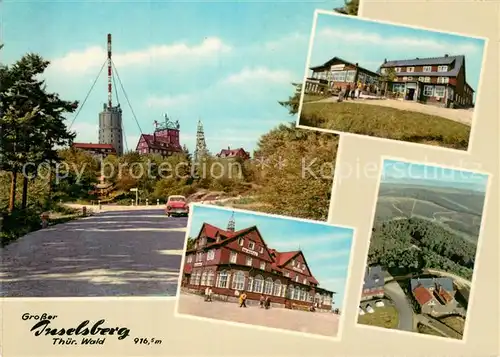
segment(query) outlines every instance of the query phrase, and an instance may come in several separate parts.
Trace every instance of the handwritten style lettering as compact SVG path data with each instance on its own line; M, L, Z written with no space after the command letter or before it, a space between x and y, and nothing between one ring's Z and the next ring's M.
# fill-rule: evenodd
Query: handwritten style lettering
M50 320L42 320L36 323L31 329L35 336L45 335L60 336L76 336L80 335L84 336L91 335L99 335L103 336L108 335L117 335L119 340L122 340L129 336L130 330L124 327L115 327L111 328L107 327L101 327L105 322L104 318L94 323L89 329L90 320L86 320L82 322L75 328L53 328L49 327L52 321Z

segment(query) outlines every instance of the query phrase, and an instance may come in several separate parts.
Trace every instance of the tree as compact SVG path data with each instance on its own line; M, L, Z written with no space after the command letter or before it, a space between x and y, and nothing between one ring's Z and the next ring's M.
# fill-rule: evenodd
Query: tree
M396 73L394 68L384 68L384 70L382 74L381 72L380 82L384 83L384 92L387 97L388 88L388 84L389 82L393 82L397 77L397 73Z
M302 84L292 83L294 87L294 91L293 95L288 98L288 100L284 101L279 101L278 103L282 106L286 108L289 112L290 115L294 115L298 113L302 88Z
M357 16L358 15L359 7L359 0L345 0L344 6L339 8L335 8L334 11L347 15Z
M35 174L37 169L42 162L54 163L60 160L55 146L66 146L70 144L76 135L70 132L65 125L63 114L75 112L78 103L60 100L58 93L47 93L45 82L39 78L50 64L37 54L27 54L11 66L4 66L0 69L1 114L0 124L2 128L2 137L1 148L4 153L0 168L11 173L11 189L9 203L9 211L14 210L17 175L23 173L22 209L26 208L28 184L29 178L27 174Z

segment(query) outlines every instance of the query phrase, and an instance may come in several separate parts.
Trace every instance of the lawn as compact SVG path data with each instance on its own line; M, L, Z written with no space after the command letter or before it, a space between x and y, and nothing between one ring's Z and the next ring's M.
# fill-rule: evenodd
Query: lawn
M437 331L425 325L419 323L417 328L419 333L436 336L441 337L446 337Z
M301 102L305 103L317 101L324 99L328 97L327 95L313 94L304 94L303 101Z
M462 335L464 334L465 319L459 316L449 316L439 319L439 320L454 330Z
M366 313L363 315L358 316L358 323L367 325L383 327L392 329L397 327L399 321L398 317L398 313L395 307L391 306L386 306L382 307L375 307L373 313Z
M305 103L302 108L299 124L307 126L384 138L451 148L463 150L467 150L470 132L470 126L440 117L421 113L374 105L341 102L343 103Z

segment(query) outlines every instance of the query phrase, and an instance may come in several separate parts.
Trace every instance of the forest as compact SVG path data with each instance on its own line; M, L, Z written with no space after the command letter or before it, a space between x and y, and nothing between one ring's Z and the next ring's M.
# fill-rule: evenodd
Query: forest
M412 272L418 272L428 268L441 270L458 275L471 281L473 271L477 246L440 226L424 219L414 218L400 219L377 223L373 228L368 258L368 265L382 265L385 269L398 268L406 268Z

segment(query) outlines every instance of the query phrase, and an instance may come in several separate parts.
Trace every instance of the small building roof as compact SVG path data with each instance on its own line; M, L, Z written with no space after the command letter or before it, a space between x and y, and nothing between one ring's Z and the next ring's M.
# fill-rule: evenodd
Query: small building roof
M329 66L335 62L341 62L344 64L352 66L356 66L366 72L375 76L380 76L380 74L376 72L374 72L363 67L359 66L359 64L350 62L343 59L335 56L321 65L310 67L311 68L309 69L314 71L320 69L324 69L324 68Z
M365 275L363 289L365 289L380 288L384 286L385 282L384 276L383 272L382 267L377 265L378 266L371 266L367 267L365 271Z
M427 289L434 288L439 288L439 286L443 287L446 291L450 292L454 291L453 282L452 278L446 277L438 277L436 278L423 278L411 279L410 283L411 287L412 290L418 286L418 285L422 285L423 286Z
M430 301L433 297L431 293L430 293L428 289L421 285L419 285L414 289L412 291L414 296L417 301L420 305L423 305Z

